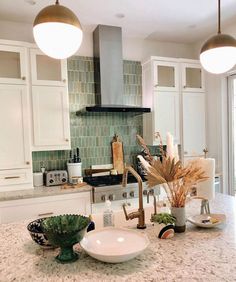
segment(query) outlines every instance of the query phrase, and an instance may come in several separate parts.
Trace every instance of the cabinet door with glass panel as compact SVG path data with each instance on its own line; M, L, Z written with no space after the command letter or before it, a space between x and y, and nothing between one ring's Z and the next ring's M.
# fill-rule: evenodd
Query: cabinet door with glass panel
M179 77L178 63L176 62L155 61L153 63L153 74L154 90L169 91L178 91L179 89L179 81L178 77Z
M205 90L204 84L205 86L204 79L204 72L202 69L200 64L194 63L183 63L181 64L182 72L182 91L191 92L204 92Z
M67 61L65 60L59 60L51 58L42 53L39 49L30 49L31 72L32 80L32 85L56 86L66 86L67 84Z
M27 55L27 50L25 47L21 47L5 45L0 45L0 83L13 84L26 84L28 79L27 74L27 63L26 59Z

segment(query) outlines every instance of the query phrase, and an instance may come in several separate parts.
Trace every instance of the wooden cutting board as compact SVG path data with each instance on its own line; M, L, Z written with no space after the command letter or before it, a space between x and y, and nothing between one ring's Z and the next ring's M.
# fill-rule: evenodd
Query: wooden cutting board
M115 137L114 135L111 145L112 149L113 165L113 168L118 171L116 172L119 174L123 174L124 168L124 159L123 144L119 139L117 135L115 133Z

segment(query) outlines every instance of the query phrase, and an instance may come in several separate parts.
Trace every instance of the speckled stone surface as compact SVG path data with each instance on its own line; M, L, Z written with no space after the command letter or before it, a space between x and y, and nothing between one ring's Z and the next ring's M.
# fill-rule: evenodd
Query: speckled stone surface
M13 200L22 199L33 198L44 197L49 196L66 194L90 191L92 190L92 186L86 185L85 186L78 188L73 188L63 189L62 186L54 186L48 187L44 186L40 187L35 187L34 189L20 190L16 191L0 192L0 202L3 201Z
M173 281L177 282L206 281L218 282L227 281L236 281L236 243L235 220L236 214L235 207L235 198L228 196L217 194L215 201L211 205L212 212L225 213L227 217L227 222L222 226L211 229L200 229L187 222L187 231L181 234L177 234L174 238L167 240L163 240L157 239L150 224L145 231L137 231L140 232L146 232L151 242L147 250L142 254L129 262L117 264L108 264L97 261L90 257L80 250L78 244L76 247L81 253L80 260L74 263L65 265L59 264L53 259L58 250L42 250L32 241L26 229L27 222L12 224L2 224L0 227L0 282L17 281L38 281L42 282L49 281L65 282L80 281ZM187 211L187 216L199 213L200 208L200 204L198 200L193 200L188 204Z

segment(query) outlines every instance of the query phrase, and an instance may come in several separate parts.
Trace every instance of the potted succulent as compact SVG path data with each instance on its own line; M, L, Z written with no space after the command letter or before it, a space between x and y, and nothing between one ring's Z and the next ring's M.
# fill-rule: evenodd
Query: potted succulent
M171 214L167 213L161 213L157 214L152 214L151 217L151 222L152 222L154 226L155 232L158 238L163 239L168 239L173 237L174 235L174 226L176 219Z

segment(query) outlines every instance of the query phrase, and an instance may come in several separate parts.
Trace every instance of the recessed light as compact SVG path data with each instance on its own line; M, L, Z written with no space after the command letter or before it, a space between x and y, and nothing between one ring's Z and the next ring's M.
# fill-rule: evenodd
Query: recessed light
M25 2L31 5L35 5L36 3L36 1L34 0L25 0Z
M120 19L125 17L126 16L122 13L118 13L115 15L117 18L121 18Z

